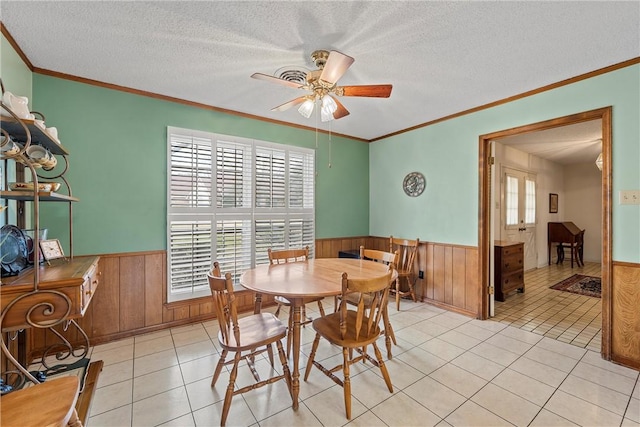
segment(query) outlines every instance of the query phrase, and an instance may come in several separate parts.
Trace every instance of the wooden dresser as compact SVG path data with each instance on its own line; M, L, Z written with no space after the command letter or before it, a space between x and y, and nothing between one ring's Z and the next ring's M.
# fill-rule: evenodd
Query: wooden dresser
M494 242L494 275L495 297L496 301L504 301L507 294L514 290L519 290L523 293L525 288L524 277L524 242L514 242L498 240Z

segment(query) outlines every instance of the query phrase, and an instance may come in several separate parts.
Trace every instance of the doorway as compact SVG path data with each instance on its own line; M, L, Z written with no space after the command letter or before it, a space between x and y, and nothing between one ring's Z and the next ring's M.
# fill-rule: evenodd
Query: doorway
M531 172L503 166L503 172L501 176L500 231L500 240L524 243L524 272L537 267L536 216L536 175Z
M490 252L493 246L491 239L492 228L491 219L492 214L491 195L492 188L491 175L491 165L493 161L491 154L491 146L493 141L508 137L561 127L594 120L600 120L602 129L602 152L603 160L601 190L602 208L600 225L602 252L601 267L602 289L602 336L601 353L604 358L609 360L611 355L611 308L610 294L611 272L611 125L611 107L600 109L523 126L480 136L479 143L480 220L479 229L479 262L482 292L480 312L482 320L488 318L490 302L489 287L490 282L491 261Z

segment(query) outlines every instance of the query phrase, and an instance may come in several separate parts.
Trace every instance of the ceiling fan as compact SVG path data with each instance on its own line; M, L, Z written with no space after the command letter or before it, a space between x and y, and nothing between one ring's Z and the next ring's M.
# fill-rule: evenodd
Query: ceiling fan
M349 112L335 96L343 96L374 97L387 98L391 95L392 84L347 86L338 86L337 82L354 61L354 58L337 51L316 50L312 53L311 58L318 69L306 72L303 80L298 71L297 76L284 76L288 78L281 78L255 72L251 77L256 79L268 81L290 87L311 91L311 93L294 99L272 109L271 111L284 111L294 106L300 105L298 110L304 117L309 118L316 104L319 103L322 122L347 116Z

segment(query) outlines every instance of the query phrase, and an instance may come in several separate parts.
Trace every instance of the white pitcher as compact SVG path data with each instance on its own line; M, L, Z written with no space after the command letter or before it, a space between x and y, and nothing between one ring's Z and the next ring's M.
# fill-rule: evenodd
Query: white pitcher
M19 118L24 119L29 119L31 116L28 105L28 97L17 96L11 93L12 92L5 91L2 99L3 103L15 113ZM4 116L10 116L10 114L3 109L0 113Z

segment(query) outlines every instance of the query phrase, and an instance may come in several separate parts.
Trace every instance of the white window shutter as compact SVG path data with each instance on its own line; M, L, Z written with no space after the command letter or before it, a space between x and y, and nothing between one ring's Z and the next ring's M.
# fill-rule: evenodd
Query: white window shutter
M179 135L173 135L170 139L170 206L175 208L180 207L188 208L205 207L211 206L212 194L212 154L211 139Z
M211 221L203 220L172 220L169 225L169 231L170 248L169 246L171 292L190 293L200 290L204 286L208 286L206 276L211 267L211 256L212 226Z
M256 162L255 166L256 174L255 184L256 204L256 208L286 208L285 197L286 178L285 161L285 151L261 147L256 147Z
M315 240L314 202L315 152L309 149L170 127L167 132L168 158L167 232L168 238L168 301L186 299L208 294L206 275L214 261L218 261L222 272L231 272L235 283L239 282L242 273L258 264L268 263L267 248L282 249L309 246L313 255Z

